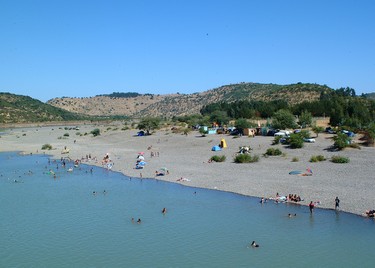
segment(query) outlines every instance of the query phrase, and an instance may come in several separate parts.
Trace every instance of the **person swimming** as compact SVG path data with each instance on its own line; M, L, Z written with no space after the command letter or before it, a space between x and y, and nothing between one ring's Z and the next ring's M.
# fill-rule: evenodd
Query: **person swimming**
M255 243L257 242L253 241L251 244L252 247L259 247L259 245Z
M162 213L165 214L166 214L167 211L165 207L162 209Z

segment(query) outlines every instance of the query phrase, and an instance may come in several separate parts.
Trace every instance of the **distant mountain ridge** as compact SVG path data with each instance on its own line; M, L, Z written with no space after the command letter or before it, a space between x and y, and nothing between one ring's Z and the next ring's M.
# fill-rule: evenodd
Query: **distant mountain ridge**
M319 99L322 94L334 92L334 90L325 85L301 83L287 85L248 83L238 83L224 86L198 93L188 94L141 94L134 92L105 94L92 97L80 98L75 98L65 97L52 99L45 103L27 96L18 95L9 93L0 93L0 123L25 123L82 120L99 120L120 117L118 118L130 117L157 116L169 118L175 116L198 114L203 106L213 103L222 102L230 103L240 100L251 100L266 101L283 100L287 102L291 105L297 104L305 101L312 102ZM374 98L375 93L369 93L367 94L362 94L362 98Z
M325 85L301 83L287 85L248 83L241 83L222 86L217 88L198 93L188 94L169 94L163 95L130 93L115 93L85 98L71 98L67 97L50 99L47 103L51 105L71 112L95 116L112 116L119 115L123 116L140 117L148 115L168 117L185 115L198 113L203 106L212 103L225 101L226 102L233 102L239 100L260 100L264 101L279 100L284 100L291 104L296 104L305 101L317 101L322 93L334 90Z

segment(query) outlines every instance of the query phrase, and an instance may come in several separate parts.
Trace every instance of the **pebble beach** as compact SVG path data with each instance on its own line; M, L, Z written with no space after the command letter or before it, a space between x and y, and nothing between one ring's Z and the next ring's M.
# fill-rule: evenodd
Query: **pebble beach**
M358 149L350 148L340 151L329 150L333 143L332 134L319 134L315 143L306 143L302 149L290 149L282 145L272 145L273 137L256 136L252 137L236 137L224 134L207 135L203 137L195 130L186 135L172 132L170 128L159 129L149 136L137 136L138 129L121 130L121 125L102 125L84 124L77 129L73 126L21 126L3 129L0 137L0 151L19 151L23 154L47 154L56 159L63 157L74 160L79 159L85 164L107 167L101 161L107 153L112 163L111 170L120 172L133 178L149 178L183 184L188 186L226 191L255 197L274 198L278 195L298 194L303 200L298 204L307 205L311 202L318 202L318 208L334 209L336 195L340 200L340 210L361 215L367 210L375 209L375 195L373 194L375 157L375 148L362 146ZM238 164L233 161L241 146L251 147L251 155L259 155L259 161L254 163ZM331 157L336 155L348 157L351 162L344 164L337 164L330 161ZM283 156L263 156L268 148L278 148L283 152ZM146 164L143 169L135 169L136 161L139 152L143 154ZM312 176L289 175L291 171L305 171L311 168ZM220 151L211 151L212 146L220 144L223 138L228 146ZM213 155L226 156L226 162L208 162ZM327 160L314 163L310 162L310 157L322 154ZM162 168L168 169L169 173L162 176L156 176L156 172ZM95 137L89 133L96 128L100 128L100 135ZM50 144L53 150L41 150L43 144ZM70 153L62 153L66 147Z

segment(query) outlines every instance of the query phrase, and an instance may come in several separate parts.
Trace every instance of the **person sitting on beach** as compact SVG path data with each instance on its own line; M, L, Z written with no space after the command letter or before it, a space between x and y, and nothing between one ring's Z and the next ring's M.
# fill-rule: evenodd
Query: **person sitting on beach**
M176 180L178 181L191 181L189 179L182 177L178 179Z
M290 202L291 201L296 202L300 202L302 200L300 196L296 194L292 195L294 194L289 194L288 198Z
M103 157L102 164L104 164L110 161L109 156L109 155L107 152L106 155Z
M252 247L259 247L259 245L255 243L257 242L253 241L251 244Z

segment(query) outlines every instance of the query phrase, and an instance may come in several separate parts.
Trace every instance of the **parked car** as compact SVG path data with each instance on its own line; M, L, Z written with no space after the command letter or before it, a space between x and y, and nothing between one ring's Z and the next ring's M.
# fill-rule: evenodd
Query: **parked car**
M273 135L276 136L284 136L282 137L287 136L290 134L290 131L285 130L281 130L277 132Z
M345 130L341 130L341 133L343 133L347 135L349 137L354 137L355 135L355 133L350 131Z
M313 138L304 138L303 140L306 142L311 143L315 143L315 139Z
M274 135L277 131L273 129L269 129L267 132L267 136L274 136Z
M331 127L327 127L325 130L325 132L326 132L330 134L336 134L336 130L335 132Z

